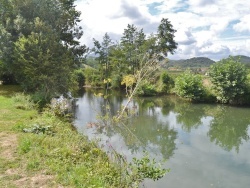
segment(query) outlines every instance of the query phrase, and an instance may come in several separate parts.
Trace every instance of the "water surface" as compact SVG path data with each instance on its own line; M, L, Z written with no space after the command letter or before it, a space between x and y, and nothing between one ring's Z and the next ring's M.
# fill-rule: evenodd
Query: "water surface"
M91 128L87 127L88 123L93 122L98 122L97 115L104 115L109 109L113 115L128 101L125 97L118 94L114 94L107 99L95 96L92 92L86 92L77 100L75 124L79 132L88 135L90 139L100 139L100 144L104 146L111 146L129 159L142 156L143 151L147 150L153 158L167 160L163 167L172 169L164 178L155 182L149 180L144 182L144 186L152 188L154 187L187 188L208 188L212 187L221 188L245 188L250 187L250 143L249 139L250 133L250 108L242 108L212 104L191 104L172 96L148 98L138 98L133 100L130 104L129 109L134 112L133 114L127 113L130 117L125 122L127 127L111 127L104 129ZM109 103L110 109L103 108Z

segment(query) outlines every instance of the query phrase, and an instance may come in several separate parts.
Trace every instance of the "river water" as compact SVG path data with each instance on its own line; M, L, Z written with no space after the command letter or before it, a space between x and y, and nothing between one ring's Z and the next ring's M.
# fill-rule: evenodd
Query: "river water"
M172 96L145 98L136 98L130 104L128 110L128 117L125 121L126 126L119 127L113 126L104 129L97 126L89 126L101 120L97 117L104 115L108 110L114 115L128 100L120 94L113 94L107 99L95 95L90 91L86 91L77 99L75 113L75 119L74 123L78 131L86 135L91 139L98 139L100 144L105 148L108 144L125 156L128 160L134 157L141 157L144 150L149 152L150 156L158 160L164 160L163 167L171 170L168 174L158 181L146 180L142 186L152 188L185 188L250 188L250 108L244 108L213 104L190 104L176 97ZM104 108L108 104L110 108ZM107 122L110 117L106 117Z

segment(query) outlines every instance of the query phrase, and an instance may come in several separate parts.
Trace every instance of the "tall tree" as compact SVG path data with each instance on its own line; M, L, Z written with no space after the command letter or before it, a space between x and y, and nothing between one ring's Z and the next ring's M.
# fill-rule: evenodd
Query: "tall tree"
M110 51L113 45L113 43L110 37L106 32L105 35L103 37L103 41L101 43L95 39L93 39L94 43L94 46L93 51L94 51L97 56L98 54L97 60L99 61L100 65L100 69L102 72L104 71L105 78L108 78L110 75Z
M142 45L143 45L145 41L145 37L146 37L142 29L138 31L137 27L132 24L133 25L128 24L127 28L125 29L123 35L121 39L121 43L124 51L125 52L127 61L132 70L132 74L134 74L137 68L138 69L139 67L138 61L140 55L142 51Z
M35 84L26 78L30 76L38 76L39 74L28 75L31 73L38 73L45 74L51 82L55 82L47 87L47 91L51 90L53 93L62 91L63 87L66 92L68 84L64 78L69 78L74 68L77 68L79 64L79 59L86 51L86 46L81 46L79 40L83 33L80 26L78 26L80 14L81 13L75 10L74 0L22 0L0 0L0 34L5 37L0 37L1 46L0 47L0 58L10 73L13 73L24 88L34 92L43 90L41 83ZM64 86L59 89L54 83L61 83L58 85ZM51 69L58 70L53 72ZM39 82L38 78L35 83Z
M174 40L174 35L176 31L173 27L171 23L168 19L164 18L161 21L160 25L158 27L157 36L157 40L158 44L157 45L157 50L159 54L160 52L163 56L167 56L168 52L169 53L173 54L177 48L177 44L178 45Z
M58 42L59 38L58 37L51 27L48 26L38 18L37 18L35 22L35 28L36 30L26 37L24 36L20 37L14 44L14 58L13 67L15 67L14 73L18 78L18 80L23 88L27 91L35 92L41 96L42 96L42 99L47 100L51 98L54 94L58 94L62 93L67 92L72 85L71 80L71 73L75 69L74 60L71 52L67 50L65 46Z
M240 63L238 59L234 59L233 57L229 57L228 59L223 59L218 62L214 64L210 67L209 75L215 91L218 102L219 101L222 103L238 103L242 102L242 99L246 93L247 89L247 70L245 66L241 63Z

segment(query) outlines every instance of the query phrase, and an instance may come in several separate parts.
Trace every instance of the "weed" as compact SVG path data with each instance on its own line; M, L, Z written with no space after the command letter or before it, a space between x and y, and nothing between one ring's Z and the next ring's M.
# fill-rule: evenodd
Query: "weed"
M30 128L24 128L23 131L27 133L43 134L52 135L56 134L55 133L52 128L51 126L47 126L36 124L35 124Z
M31 149L31 140L29 138L25 138L20 142L19 147L20 148L18 148L20 153L23 154L28 153Z
M30 96L28 95L23 94L25 93L16 93L12 98L15 104L15 106L17 109L28 110L34 109L36 106L33 102Z

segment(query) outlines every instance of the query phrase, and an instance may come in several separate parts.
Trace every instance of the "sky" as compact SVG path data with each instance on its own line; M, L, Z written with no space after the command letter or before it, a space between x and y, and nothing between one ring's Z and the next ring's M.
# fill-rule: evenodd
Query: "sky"
M143 28L145 34L157 33L156 32L162 18L168 18L176 31L174 40L178 43L178 47L173 55L168 56L169 59L186 59L194 57L207 57L216 61L221 59L226 58L230 55L243 55L250 56L250 0L76 0L76 9L82 12L80 25L83 27L84 34L80 41L89 47L93 47L93 38L101 41L106 31L110 37L115 41L119 40L128 24L133 24L139 29Z

